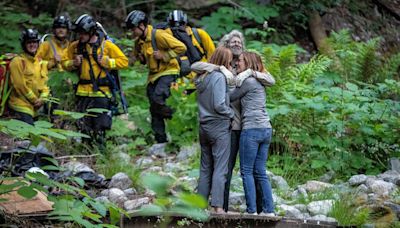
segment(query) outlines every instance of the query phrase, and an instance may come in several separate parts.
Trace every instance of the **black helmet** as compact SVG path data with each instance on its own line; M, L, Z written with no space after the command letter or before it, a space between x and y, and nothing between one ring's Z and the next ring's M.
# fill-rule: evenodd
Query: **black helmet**
M84 14L77 18L73 25L73 31L76 32L83 32L88 33L92 36L95 32L97 28L96 22L92 17L87 14Z
M22 31L19 39L22 47L24 48L26 42L29 41L34 41L39 42L40 38L40 37L37 30L29 28L30 29L25 29Z
M170 26L179 26L186 25L187 23L187 15L181 10L172 10L174 11L170 12L168 17L167 20Z
M139 26L140 23L142 23L146 26L148 23L148 19L146 15L143 11L137 10L133 10L135 11L130 12L126 18L125 21L125 25L127 29L130 29Z
M70 29L71 25L70 20L67 16L59 16L55 18L53 22L53 27L52 27L53 29L58 28L65 28Z

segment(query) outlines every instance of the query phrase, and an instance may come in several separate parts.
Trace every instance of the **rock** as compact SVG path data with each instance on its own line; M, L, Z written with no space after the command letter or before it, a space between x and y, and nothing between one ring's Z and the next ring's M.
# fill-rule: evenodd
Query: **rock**
M283 204L278 206L285 212L285 217L294 218L303 219L304 217L304 216L301 212L301 211L296 208L296 207Z
M298 186L296 190L291 194L291 198L293 199L306 198L308 197L307 191L302 187Z
M153 144L148 150L148 154L151 155L152 155L163 158L167 156L165 152L165 150L167 143L156 143L158 144Z
M152 159L148 157L143 157L139 158L136 162L136 166L142 167L143 166L147 166L153 163L153 159Z
M178 183L181 183L186 184L186 188L187 187L189 191L194 192L196 188L198 183L196 178L194 177L183 176L178 179Z
M316 215L308 219L313 220L328 222L337 222L335 218L329 217L326 216L326 215L318 214L320 215Z
M110 201L118 205L118 206L122 206L124 202L128 200L124 193L121 189L116 188L112 188L110 189L109 190L109 197L108 197Z
M314 193L319 192L321 192L328 188L330 188L334 185L327 183L322 182L318 181L312 180L311 181L307 181L306 184L302 185L303 188L308 192Z
M286 202L286 201L277 195L273 192L272 195L273 200L274 204L285 204Z
M191 158L196 155L198 150L199 150L199 144L197 143L190 146L186 146L182 147L179 153L176 158L177 160L181 162L184 161L189 161L189 158Z
M104 174L98 174L98 177L104 180L106 180L106 178Z
M391 170L384 172L384 173L377 176L377 178L381 179L387 182L392 182L390 183L396 184L397 180L399 180L400 176L400 174L396 171Z
M280 176L272 176L271 180L272 184L272 187L277 188L277 189L285 192L289 190L290 188L290 187L284 178Z
M229 205L232 206L238 206L244 204L245 204L245 197L244 193L234 192L230 192L229 197Z
M357 185L364 184L366 181L368 177L366 175L362 174L360 175L355 175L350 178L349 181L348 181L351 186L355 186Z
M133 200L129 200L125 202L124 203L124 209L128 211L129 211L133 210L138 209L142 206L150 203L150 198L148 197L144 197L142 198L135 199Z
M331 211L334 201L332 200L320 200L322 201L317 201L311 202L307 205L307 209L310 213L312 215L326 215Z
M386 201L385 203L384 201L384 206L385 206L389 207L392 211L393 212L395 213L398 219L400 219L400 205L392 202Z
M320 177L319 181L327 183L331 182L334 177L336 173L332 170L329 171L321 177Z
M104 196L108 197L109 195L109 191L110 193L109 189L104 189L106 190L103 190L100 192L100 196Z
M93 200L103 203L110 203L109 199L105 196L101 196L96 198Z
M132 184L132 182L126 173L119 172L112 177L110 182L109 183L109 188L118 188L122 190L128 189Z
M389 169L393 171L397 171L395 172L400 173L400 162L399 158L390 158L389 163Z
M396 185L395 185L392 183L381 180L377 180L371 184L370 187L371 191L376 194L379 195L388 195L396 189Z
M164 166L164 171L167 172L174 172L181 171L183 167L178 163L169 163L171 162L167 163Z
M367 193L368 191L368 187L364 184L359 185L356 189L356 192L359 193Z
M137 193L136 189L132 188L128 188L128 189L123 190L124 194L126 195L128 199L131 199L137 195Z
M38 153L48 154L52 154L46 147L44 142L40 142L37 146L32 146L32 144L29 148L30 150L35 152Z
M74 174L82 172L88 172L95 173L93 169L92 169L87 165L80 162L75 161L71 161L61 166L63 167L70 171Z
M308 211L307 210L307 206L303 204L294 204L296 205L292 205L301 212L303 213L307 213Z
M116 153L112 156L116 159L121 162L129 164L131 159L131 156L128 154L123 152L120 152Z
M152 172L157 173L162 171L162 168L158 166L151 166L153 167L149 167L147 170L148 172Z

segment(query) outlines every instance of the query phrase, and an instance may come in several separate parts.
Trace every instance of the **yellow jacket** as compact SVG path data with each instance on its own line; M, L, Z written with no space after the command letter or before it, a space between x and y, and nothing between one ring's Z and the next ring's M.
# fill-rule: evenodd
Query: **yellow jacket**
M100 56L102 55L101 63L102 67L108 70L117 70L122 69L128 67L128 59L120 49L114 44L108 40L102 41L100 46L97 50L97 55ZM93 97L110 97L111 95L110 90L108 86L99 86L99 91L93 91L93 84L78 84L76 95L80 96ZM76 69L73 64L73 61L76 55L78 55L78 45L79 41L73 41L68 49L66 60L63 61L63 65L65 69L69 70ZM86 44L85 48L89 56L92 66L95 78L96 81L98 77L101 78L106 78L106 72L100 68L93 57L92 52L92 47L90 44ZM91 80L89 69L90 71L89 61L85 58L83 58L80 68L80 80Z
M10 95L8 103L10 108L16 111L28 114L34 117L37 115L36 110L33 105L39 98L47 98L49 94L49 89L47 85L48 77L47 62L42 62L38 60L38 58L30 56L24 53L16 57L11 61L10 66L10 79L11 83L12 91Z
M49 62L48 64L48 68L50 69L56 66L57 62L56 59L56 55L58 55L60 61L66 58L67 51L70 44L71 43L67 40L66 39L63 43L54 37L52 37L48 40L42 43L39 47L36 55L39 59L44 60Z
M141 54L145 57L149 70L148 81L152 83L162 76L174 74L178 75L180 70L178 62L176 59L177 56L184 53L186 49L185 45L181 42L168 33L161 29L157 29L155 42L156 41L158 50L166 57L162 60L156 60L153 55L152 41L152 32L153 28L150 24L147 27L147 34L144 41L140 40L140 39L136 41L138 46L139 52L135 51L135 55Z

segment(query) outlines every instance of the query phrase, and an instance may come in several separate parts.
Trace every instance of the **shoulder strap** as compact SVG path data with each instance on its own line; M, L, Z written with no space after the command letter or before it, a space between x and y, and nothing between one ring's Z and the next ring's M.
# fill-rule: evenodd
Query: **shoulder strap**
M194 28L193 26L192 31L194 36L197 41L202 47L204 50L203 46L202 41L198 32L197 28Z
M158 50L156 41L156 37L155 37L157 29L153 28L152 30L151 39L152 47L154 51L157 51Z
M204 55L207 56L207 51L204 47L202 43L202 41L197 29L198 28L193 27L192 30L194 36L197 41L200 45L204 52Z
M50 38L49 43L51 47L55 58L58 59L57 57L59 57L59 56L54 45L54 44Z

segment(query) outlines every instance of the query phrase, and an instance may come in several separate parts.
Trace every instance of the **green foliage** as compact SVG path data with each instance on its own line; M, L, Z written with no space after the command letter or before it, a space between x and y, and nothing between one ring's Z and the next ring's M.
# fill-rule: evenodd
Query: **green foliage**
M208 216L204 209L206 208L208 204L206 200L201 196L197 194L191 193L181 193L177 195L171 195L170 190L176 181L172 178L167 176L160 176L155 174L146 174L143 178L143 185L156 193L156 197L152 204L142 207L138 213L142 215L161 215L167 217L166 221L169 221L168 217L172 215L182 215L189 218L195 219L200 221L204 221L208 219Z
M254 23L261 25L267 20L272 17L278 17L278 12L275 7L268 5L261 5L251 0L241 1L242 5L237 8L229 7L220 7L217 11L213 12L210 16L203 17L199 24L204 26L214 39L218 38L234 29L242 30L241 22L246 21L254 21ZM252 35L266 37L267 33L266 35L262 30L253 30Z
M84 137L88 138L88 136L84 134L68 130L52 128L53 125L51 123L44 121L36 121L34 126L28 124L18 120L12 119L10 120L0 120L0 131L8 135L12 136L16 138L25 139L30 139L33 145L37 145L42 139L51 142L55 139L61 140L65 140L69 137Z
M22 12L16 12L11 8L9 8L2 6L2 10L0 10L0 34L2 34L2 39L0 39L0 53L9 52L19 52L21 49L19 39L20 35L20 31L25 28L33 27L39 30L39 32L43 31L51 24L53 19L46 13L42 13L37 17L32 18L32 16Z
M289 160L274 159L272 154L271 160L276 162L271 167L276 167L280 164L290 161L288 165L296 160L318 175L324 170L332 170L349 175L359 172L376 173L385 167L385 159L391 156L397 156L400 152L398 148L399 142L397 135L396 124L399 120L399 102L388 97L398 96L399 85L397 81L387 79L377 84L369 84L357 81L373 71L380 72L387 68L384 60L380 60L378 65L374 64L374 69L356 66L355 62L366 64L374 62L371 57L371 47L375 47L373 42L366 44L353 42L345 35L340 36L336 34L338 42L333 45L343 60L341 64L342 68L332 67L333 60L325 56L315 56L306 64L294 64L296 50L294 47L279 49L273 46L266 46L263 50L267 68L277 78L277 84L269 90L268 109L275 131L272 150L279 155L281 149L285 152L296 156ZM290 168L286 170L285 176L297 176ZM353 79L351 83L346 81L349 77ZM393 56L390 60L397 59ZM341 75L343 71L347 72Z
M172 119L167 122L167 131L171 136L173 143L179 146L192 145L197 138L198 134L198 111L196 97L196 92L189 95L184 95L184 90L189 87L184 85L175 90L171 90L171 97L167 100L167 104L174 108L175 112Z
M371 210L367 207L357 207L355 203L356 195L352 194L344 194L339 199L334 202L332 209L329 214L329 216L335 218L340 226L353 226L358 227L362 225L367 223L371 218Z

